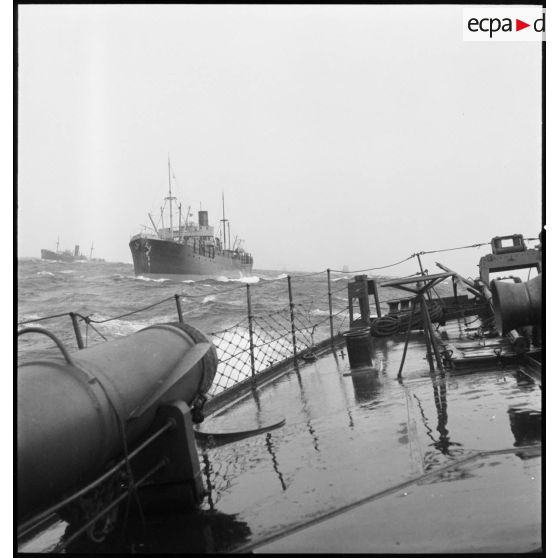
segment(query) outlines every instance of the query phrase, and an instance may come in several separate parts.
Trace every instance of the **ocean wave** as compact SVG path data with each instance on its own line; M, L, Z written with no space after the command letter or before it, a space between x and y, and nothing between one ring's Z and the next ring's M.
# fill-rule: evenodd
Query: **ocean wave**
M149 282L154 282L159 283L171 281L171 279L167 278L152 278L146 277L142 275L137 275L139 276L133 277L137 280L139 280Z
M245 277L238 279L232 281L249 284L254 284L259 282L261 277L257 276L247 276L249 277Z
M176 321L176 316L172 314L151 318L130 320L120 319L110 319L111 316L98 313L90 317L94 318L93 324L97 330L108 338L109 340L115 337L125 336L134 333L151 325L159 323L164 323L170 321ZM101 321L109 319L107 322L100 324L95 323L95 321ZM91 332L92 339L96 338L96 333Z
M223 282L227 283L231 282L248 283L252 284L257 283L261 280L259 276L251 276L236 278L231 278L224 276L219 276L215 278L215 282Z
M45 276L54 277L55 275L54 273L47 271L40 271L36 273L38 274L36 275L41 276Z
M311 310L310 313L311 315L322 316L329 316L329 311L317 309L313 309L315 310Z
M203 298L205 299L202 300L202 304L206 304L206 303L215 301L216 299L216 295L209 295Z
M19 317L18 318L18 323L25 322L29 322L26 326L26 327L30 327L30 326L35 324L34 320L39 320L43 317L38 314L34 313L30 314L25 314Z
M71 274L75 273L75 270L71 269L67 270L61 270L60 273L63 274Z
M260 278L266 281L273 281L287 278L289 274L285 273L281 273L275 277L267 277L263 276Z

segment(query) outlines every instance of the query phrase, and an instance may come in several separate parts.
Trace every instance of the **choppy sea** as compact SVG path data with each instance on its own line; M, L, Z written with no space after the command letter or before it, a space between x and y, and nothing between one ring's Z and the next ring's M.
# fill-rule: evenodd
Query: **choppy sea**
M177 321L177 309L175 295L179 295L184 321L209 335L233 327L247 317L248 284L253 314L263 316L289 308L289 293L287 275L291 276L292 302L316 323L320 323L318 337L325 337L329 332L328 284L326 271L311 273L265 270L256 270L249 276L238 278L224 275L212 278L157 277L135 276L132 264L88 261L67 263L31 258L18 259L18 297L17 319L19 328L40 327L51 331L67 346L69 351L77 350L77 344L69 312L77 313L84 344L88 346L136 331L151 324ZM347 282L353 277L348 273L332 272L330 280L332 305L336 330L348 329ZM41 357L58 351L51 340L43 335L31 332L18 336L18 361Z

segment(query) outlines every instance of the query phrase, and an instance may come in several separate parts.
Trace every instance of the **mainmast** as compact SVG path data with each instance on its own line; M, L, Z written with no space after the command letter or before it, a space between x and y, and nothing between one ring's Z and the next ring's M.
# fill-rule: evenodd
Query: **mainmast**
M223 219L222 217L221 221L223 224L223 250L225 250L227 246L227 244L226 223L229 221L225 218L225 215L224 192L222 192L222 209Z

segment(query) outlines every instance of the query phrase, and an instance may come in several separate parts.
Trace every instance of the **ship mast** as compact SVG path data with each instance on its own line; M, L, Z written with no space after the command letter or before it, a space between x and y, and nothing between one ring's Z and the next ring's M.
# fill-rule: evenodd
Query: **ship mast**
M171 184L171 175L170 156L170 152L168 155L168 171L169 191L169 195L165 199L169 201L169 211L170 229L169 227L170 235L171 240L174 236L173 233L172 209L172 200L177 198L172 197Z
M182 235L182 205L180 202L179 207L179 224L178 226L179 234L180 238Z
M225 218L225 215L224 192L222 192L222 210L223 218L220 220L223 224L223 250L225 250L227 246L227 244L226 223L229 221Z

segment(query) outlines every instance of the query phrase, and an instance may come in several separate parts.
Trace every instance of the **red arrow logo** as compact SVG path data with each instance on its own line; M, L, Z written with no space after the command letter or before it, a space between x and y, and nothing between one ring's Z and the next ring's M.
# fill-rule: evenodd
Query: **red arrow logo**
M530 26L530 24L524 22L524 21L517 19L516 20L516 31L519 31L526 28Z

